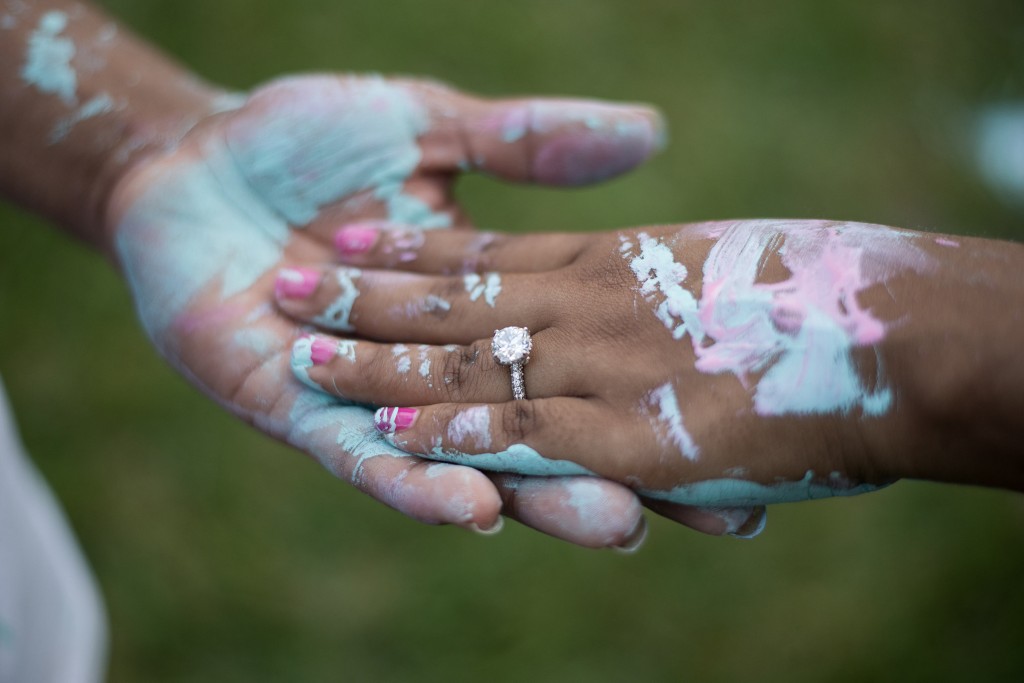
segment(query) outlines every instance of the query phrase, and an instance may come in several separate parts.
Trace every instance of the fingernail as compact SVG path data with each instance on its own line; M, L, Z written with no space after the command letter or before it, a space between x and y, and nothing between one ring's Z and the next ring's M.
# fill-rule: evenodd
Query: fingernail
M374 417L375 426L378 431L385 434L393 434L407 429L413 425L419 412L416 408L409 408L383 407L377 410Z
M293 299L304 299L310 296L319 284L320 274L318 270L307 268L287 268L279 271L275 284L275 293L278 298Z
M762 507L755 510L753 514L747 518L746 522L734 531L727 532L729 535L735 538L748 540L756 537L762 533L766 526L767 518L767 512L766 508Z
M351 256L366 253L372 248L379 238L380 230L376 225L368 223L359 223L345 226L337 231L334 237L334 243L339 254L343 256Z
M337 344L322 338L315 337L312 342L310 350L310 359L314 365L322 365L327 363L337 354Z
M700 508L702 511L720 520L723 525L719 535L732 535L751 520L757 508L751 506L739 507L724 507L709 506ZM714 530L709 529L709 533L714 533Z
M504 518L499 515L493 525L488 528L482 528L475 524L470 524L469 527L472 531L478 534L488 536L497 534L504 528Z
M641 517L637 525L634 529L622 544L613 548L617 552L624 554L633 554L642 546L646 539L648 532L648 528L645 518Z

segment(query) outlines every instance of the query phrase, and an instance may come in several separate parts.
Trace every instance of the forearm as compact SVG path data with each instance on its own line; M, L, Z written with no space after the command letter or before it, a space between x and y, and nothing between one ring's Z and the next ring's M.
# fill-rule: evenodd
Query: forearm
M66 0L4 1L0 5L0 102L0 195L45 217L102 250L108 251L103 218L110 189L126 168L145 155L174 144L195 121L216 106L220 92L208 86L88 4Z
M887 438L886 450L897 464L899 476L1001 487L1024 491L1024 274L1024 245L971 238L944 239L922 236L919 241L926 246L929 266L917 274L889 282L888 293L896 316L882 345L897 397L893 418L903 428L878 434L880 443Z

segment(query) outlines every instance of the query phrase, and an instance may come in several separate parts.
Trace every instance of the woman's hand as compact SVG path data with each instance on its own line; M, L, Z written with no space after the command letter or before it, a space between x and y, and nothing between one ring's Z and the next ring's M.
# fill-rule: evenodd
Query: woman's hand
M118 181L111 195L107 224L116 258L129 280L143 324L160 351L182 372L225 407L262 430L313 455L333 473L403 513L428 523L452 523L476 529L496 529L501 510L536 528L583 545L635 547L643 535L642 512L634 494L617 483L575 478L533 479L497 475L492 481L475 469L435 463L411 456L380 438L364 400L340 401L297 383L289 368L290 349L304 331L272 306L275 282L281 269L300 263L327 264L364 248L362 233L337 232L341 224L371 220L401 221L411 227L388 244L398 262L418 249L433 228L466 228L470 224L452 198L452 182L461 170L473 169L514 181L576 186L610 177L639 164L657 149L661 134L659 117L649 109L578 101L481 101L432 83L349 77L313 76L275 81L228 110L203 118L171 150L147 155ZM405 399L352 375L345 380L354 393L391 403ZM289 270L276 284L279 296L300 296L309 287L301 271ZM331 323L346 330L344 314L332 308Z
M870 491L905 475L1021 487L1021 463L990 466L948 437L943 421L954 416L966 379L993 373L965 357L984 358L969 329L1021 339L1020 321L1002 324L995 313L1020 300L1021 247L969 239L961 252L955 240L877 226L805 221L743 221L630 230L603 234L509 236L430 232L413 248L401 247L404 232L386 224L349 227L360 246L345 254L346 267L303 274L310 286L295 297L284 289L277 303L296 319L325 327L343 311L344 331L376 342L320 335L296 342L292 365L299 378L331 395L379 406L377 426L394 446L432 459L530 475L596 475L623 483L664 509L664 501L701 506L748 506ZM491 334L507 326L527 327L532 334L532 355L524 370L527 400L512 401L509 372L492 358ZM1006 394L1000 408L960 430L961 442L988 431L990 446L1012 454L1014 440L990 441L996 425L1009 437L1022 399L1019 388ZM992 280L982 289L968 285L968 267ZM1020 363L1008 366L1019 378Z

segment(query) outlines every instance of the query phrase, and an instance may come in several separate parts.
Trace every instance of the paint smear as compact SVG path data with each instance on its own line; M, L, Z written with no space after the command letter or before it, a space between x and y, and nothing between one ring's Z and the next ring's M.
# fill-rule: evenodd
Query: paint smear
M341 340L337 342L336 355L352 363L356 362L356 352L357 342L352 340Z
M396 359L396 371L401 374L405 374L409 372L411 368L411 359L409 353L409 348L404 345L400 344L394 346L392 349L392 353Z
M432 387L431 372L432 362L428 355L431 347L424 345L420 345L418 348L418 355L420 364L418 371L419 375L426 381L428 387Z
M462 449L485 450L489 449L491 445L490 416L490 410L485 406L476 406L459 411L450 422L447 429L447 435L450 442L455 446Z
M290 365L293 375L305 385L314 389L318 392L322 392L323 390L320 385L312 380L309 375L309 369L314 366L312 358L312 346L315 340L312 336L306 336L299 339L293 344L290 359Z
M502 289L501 278L497 272L486 273L482 278L479 274L471 273L464 276L464 285L471 301L475 302L482 297L489 307L495 307L496 300Z
M280 348L280 336L273 331L257 327L249 327L237 330L232 337L233 343L239 347L247 350L260 358L267 358Z
M688 275L688 269L682 264L677 262L670 247L645 233L640 233L638 237L639 243L639 254L632 255L632 242L620 237L620 252L628 256L630 266L640 285L640 292L646 300L655 306L655 315L671 331L674 338L679 339L685 335L688 328L699 328L699 322L696 318L697 302L693 295L682 286Z
M724 479L708 480L679 486L669 490L642 490L637 492L644 496L686 505L732 507L766 505L826 498L858 495L882 489L885 485L864 484L843 486L834 481L819 478L811 471L807 471L803 479L767 485L741 479Z
M667 245L641 232L639 253L633 248L623 250L640 285L640 293L655 306L655 314L677 339L689 334L700 372L732 374L748 387L760 373L754 389L754 410L761 415L825 413L859 408L865 415L880 415L889 409L893 397L879 370L874 389L866 388L851 356L854 348L874 345L884 338L885 326L856 300L860 292L902 270L924 268L926 256L911 243L911 235L880 226L803 222L751 221L733 225L724 230L705 261L700 302L683 286L688 274L684 265L675 262ZM766 260L775 249L791 275L778 283L758 282Z
M649 406L657 410L656 424L658 435L667 438L683 456L692 461L698 460L700 450L684 426L676 394L671 383L667 383L652 391L649 398Z
M21 72L22 79L43 93L57 95L66 104L72 107L76 102L77 75L71 65L71 61L77 51L71 39L60 35L68 26L68 16L62 11L49 11L42 16L38 26L29 38L26 60Z
M438 461L469 466L477 469L500 472L513 472L530 476L595 475L591 471L573 462L566 460L555 460L546 458L530 447L522 444L514 444L505 450L493 453L467 454L454 449L445 449L439 446L434 447L427 457ZM404 445L401 434L384 436L393 444L400 448Z
M229 125L229 147L253 188L293 226L305 226L315 218L320 207L369 189L376 199L386 204L389 221L425 229L451 226L450 216L434 212L422 200L404 193L403 185L419 164L421 153L416 139L429 128L427 112L403 89L378 78L345 80L329 77L285 79L263 89L249 101L251 112Z
M360 293L355 282L362 274L359 269L351 268L339 268L334 271L336 279L340 292L334 301L326 308L322 314L314 318L313 322L326 329L348 332L356 330L351 322L351 315L356 300Z
M83 121L114 111L115 107L113 100L104 92L85 103L70 116L58 122L50 134L50 144L62 141L66 138L74 126Z

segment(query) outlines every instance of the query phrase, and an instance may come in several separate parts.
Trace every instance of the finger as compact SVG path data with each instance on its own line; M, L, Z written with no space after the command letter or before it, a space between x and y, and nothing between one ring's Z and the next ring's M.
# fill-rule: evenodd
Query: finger
M451 194L451 182L438 182L436 178L421 178L417 177L405 183L402 196L421 202L426 209L422 221L418 223L415 218L403 221L403 215L387 205L381 204L373 194L361 193L321 208L315 219L300 229L303 235L309 239L290 242L290 256L297 262L311 262L327 260L323 256L346 245L339 233L343 226L366 223L373 225L399 225L411 232L433 232L433 228L443 228L466 229L472 227L471 222Z
M617 483L592 477L527 477L509 474L491 474L491 478L500 493L503 503L503 514L539 531L585 547L596 548L614 548L623 552L636 552L646 538L647 527L638 498L631 490Z
M738 538L751 539L760 534L765 527L767 518L766 508L762 506L732 507L698 507L679 504L657 499L643 498L643 505L660 515L697 531L715 536L728 535Z
M588 244L587 236L570 234L511 235L488 232L454 231L423 231L414 227L371 221L345 225L334 234L334 241L339 260L348 265L372 268L395 268L412 272L436 274L460 274L489 271L512 272L541 272L564 267L575 261Z
M432 84L414 83L408 86L431 113L432 124L421 140L424 169L445 172L476 169L507 180L566 186L585 185L610 178L636 167L665 145L665 127L661 115L652 107L636 104L615 104L593 100L537 98L523 99L483 100Z
M645 464L623 455L635 452L657 452L661 448L653 436L599 401L577 398L558 397L481 405L449 403L416 407L383 407L375 415L376 427L388 441L404 451L443 461L467 465L484 470L539 476L595 475L615 481L634 481L643 486ZM650 459L655 467L663 466L655 459Z
M493 334L494 330L514 323L536 332L547 327L559 301L558 292L550 291L546 297L530 296L528 291L545 288L542 275L500 275L494 272L461 276L431 276L398 272L341 267L333 269L290 268L279 272L274 291L279 307L292 318L324 329L358 334L362 337L386 341L397 340L418 343L468 343Z
M291 366L293 374L306 385L328 394L354 402L375 405L423 405L439 403L497 403L512 399L512 386L509 369L499 364L493 357L490 340L481 340L467 346L389 345L335 338L324 335L307 335L297 340L292 347ZM585 360L571 355L564 363L547 364L545 372L533 374L531 364L525 365L526 383L535 398L577 395L582 388L580 378L585 377L588 367ZM537 337L543 342L543 334Z
M297 396L284 423L284 440L312 455L330 472L383 503L417 520L432 524L453 524L472 529L490 529L497 523L502 501L492 483L481 473L466 467L452 467L439 472L428 469L430 463L397 450L378 436L372 424L370 411L359 407L341 405L328 397L303 389Z
M632 492L614 483L594 480L584 483L573 478L527 479L518 480L497 476L493 484L478 470L452 464L426 461L397 450L385 443L367 423L369 410L339 404L324 396L302 391L290 409L284 439L314 456L332 473L385 504L417 520L431 524L452 524L483 533L495 533L502 527L499 512L550 535L587 547L615 547L629 551L638 548L645 532L640 505Z

